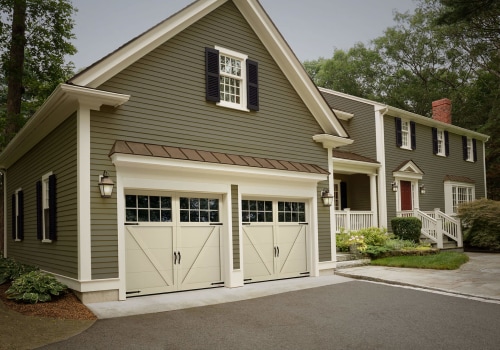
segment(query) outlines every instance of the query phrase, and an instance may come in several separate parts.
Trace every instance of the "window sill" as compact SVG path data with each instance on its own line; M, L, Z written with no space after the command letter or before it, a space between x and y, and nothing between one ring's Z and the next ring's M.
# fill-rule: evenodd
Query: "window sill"
M436 154L436 156L443 157L447 158L445 157L447 157L446 154L438 154L440 153Z
M43 238L42 243L52 243L52 240L48 239L44 239Z
M246 108L239 104L235 104L223 101L219 102L215 105L222 107L234 109L246 112L250 112L250 110Z
M399 148L405 150L407 150L412 151L411 147L400 146Z
M17 238L13 241L18 242L22 242L22 240Z

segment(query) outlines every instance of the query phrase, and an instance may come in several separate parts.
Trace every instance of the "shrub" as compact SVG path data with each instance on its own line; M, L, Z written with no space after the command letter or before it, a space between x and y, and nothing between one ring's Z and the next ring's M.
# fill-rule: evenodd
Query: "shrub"
M500 202L486 199L481 199L471 202L461 204L458 209L458 215L462 221L463 226L465 227L464 234L464 242L474 247L482 248L492 250L500 250Z
M385 228L372 227L368 228L362 229L356 232L356 235L364 236L364 242L369 246L383 246L390 237L387 233L387 231Z
M409 240L415 242L419 242L420 239L422 223L418 218L414 217L396 217L391 220L391 224L393 231L394 235L404 240Z
M37 267L16 262L14 259L8 258L0 258L0 285L6 282L14 280L27 272L39 270Z
M32 304L39 302L46 302L51 300L53 296L57 296L66 291L68 287L56 280L54 276L38 271L31 271L21 276L14 280L10 288L6 292L8 298Z

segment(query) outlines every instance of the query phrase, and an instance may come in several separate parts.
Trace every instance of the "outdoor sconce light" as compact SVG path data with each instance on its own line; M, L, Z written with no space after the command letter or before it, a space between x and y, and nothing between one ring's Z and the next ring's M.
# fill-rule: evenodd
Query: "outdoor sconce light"
M99 176L99 181L98 186L99 184L100 193L102 198L110 198L112 194L114 186L114 182L109 178L107 171L104 171L102 175Z
M328 189L323 189L321 192L321 196L323 203L324 206L332 206L333 202L333 196L329 191Z
M398 186L396 182L392 182L391 184L392 186L392 190L393 192L397 192L398 190Z
M425 185L422 184L420 187L420 194L425 194L426 192Z

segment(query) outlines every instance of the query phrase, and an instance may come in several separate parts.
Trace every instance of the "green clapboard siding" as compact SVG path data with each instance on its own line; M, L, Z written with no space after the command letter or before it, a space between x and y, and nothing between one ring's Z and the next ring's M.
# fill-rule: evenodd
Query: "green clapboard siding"
M9 200L7 207L7 247L8 256L13 258L20 262L38 266L44 270L72 278L78 278L77 235L77 189L76 116L72 115L12 166L7 170L7 196ZM57 240L51 243L42 243L37 239L36 192L36 182L41 180L42 176L52 171L57 177ZM22 189L24 193L24 241L15 243L11 238L12 226L12 207L10 199L16 189Z
M404 150L396 146L394 117L384 116L384 123L386 158L386 175L388 222L390 227L390 221L396 214L396 200L395 195L391 188L391 183L393 179L393 171L405 161L412 160L424 173L421 183L425 184L426 194L420 196L420 210L429 211L435 208L445 209L444 180L445 175L465 176L475 181L475 188L476 198L485 197L485 191L483 155L483 143L477 140L477 151L478 161L474 163L463 160L462 151L462 136L449 132L450 155L446 157L438 156L433 154L431 127L416 124L416 150Z
M318 238L319 260L320 262L332 260L331 251L331 238L330 215L330 207L324 207L321 197L321 192L323 188L328 188L328 181L323 181L318 184L318 200L317 204L318 212Z
M115 140L123 140L183 147L312 163L327 168L326 150L312 140L312 135L324 133L298 95L233 3L229 1L124 70L103 84L99 89L131 95L130 101L117 109L91 113L91 174L93 179L105 169L112 177L117 178L108 154ZM217 46L247 54L248 58L259 63L259 89L260 111L246 112L220 107L205 100L205 47ZM111 209L116 208L116 198L101 200L94 184L91 200L92 222L92 278L117 277L118 270L107 268L117 263L116 214ZM321 260L330 259L330 252L322 253ZM106 216L95 216L104 209L110 213Z
M239 233L239 210L238 189L238 185L231 185L231 192L232 214L232 231L233 253L233 269L240 269L240 251L239 244L240 246Z

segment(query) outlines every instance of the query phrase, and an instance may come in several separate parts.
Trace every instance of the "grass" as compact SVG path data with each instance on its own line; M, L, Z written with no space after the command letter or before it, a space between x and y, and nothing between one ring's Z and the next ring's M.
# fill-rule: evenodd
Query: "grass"
M468 262L469 258L468 256L462 253L452 252L443 252L443 253L421 256L400 256L390 257L373 260L371 261L371 265L382 266L398 267L445 270L454 270L459 268L464 263Z

